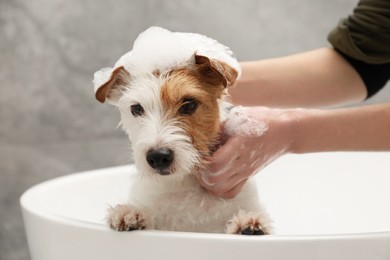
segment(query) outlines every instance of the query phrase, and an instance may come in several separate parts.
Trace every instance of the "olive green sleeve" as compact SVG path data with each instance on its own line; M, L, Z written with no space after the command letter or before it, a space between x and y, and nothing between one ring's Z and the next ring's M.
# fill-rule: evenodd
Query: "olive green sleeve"
M328 36L328 40L336 49L353 58L371 64L381 64L390 62L390 0L360 0L352 15L345 19L341 20L336 28L332 30Z

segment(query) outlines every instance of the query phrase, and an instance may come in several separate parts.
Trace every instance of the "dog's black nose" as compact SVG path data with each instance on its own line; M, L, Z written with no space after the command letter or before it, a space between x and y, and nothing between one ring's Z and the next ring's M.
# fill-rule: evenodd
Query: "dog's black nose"
M171 149L165 148L161 148L156 150L152 149L147 152L146 159L148 163L153 169L162 170L163 170L169 167L173 161L173 152Z

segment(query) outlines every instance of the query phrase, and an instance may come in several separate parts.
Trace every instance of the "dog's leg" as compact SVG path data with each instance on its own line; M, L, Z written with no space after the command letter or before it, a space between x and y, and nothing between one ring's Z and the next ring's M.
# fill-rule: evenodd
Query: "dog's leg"
M253 235L265 235L269 234L268 228L264 225L260 214L252 212L247 212L241 209L235 216L227 222L226 233L230 234Z
M149 216L146 210L135 207L131 205L125 204L120 204L109 208L108 213L106 220L108 225L113 229L117 231L128 231L148 229L152 229L152 224L150 220Z

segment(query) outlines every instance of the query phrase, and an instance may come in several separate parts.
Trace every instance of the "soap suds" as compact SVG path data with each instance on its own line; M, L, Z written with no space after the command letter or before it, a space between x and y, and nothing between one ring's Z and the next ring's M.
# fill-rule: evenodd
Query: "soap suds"
M247 111L249 109L239 106L233 108L230 112L226 121L225 126L225 130L226 134L230 136L235 135L251 137L264 135L263 134L268 130L268 126L266 122L257 119L249 115Z

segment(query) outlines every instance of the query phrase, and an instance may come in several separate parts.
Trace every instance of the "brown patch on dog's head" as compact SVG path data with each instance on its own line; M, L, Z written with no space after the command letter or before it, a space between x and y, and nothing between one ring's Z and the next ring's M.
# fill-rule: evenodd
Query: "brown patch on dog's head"
M161 98L163 106L163 113L169 119L174 119L180 122L187 133L191 138L194 146L202 156L209 156L214 149L213 148L218 141L220 128L219 107L218 100L225 94L225 88L231 85L235 80L238 74L235 70L225 63L208 59L207 57L201 56L195 56L196 61L194 66L173 70L168 73L167 79L161 87Z
M195 53L194 55L196 68L199 73L202 77L203 80L209 83L214 85L221 84L226 88L233 85L238 76L238 72L234 68L230 66L226 63L222 61L211 59L205 56L199 55Z
M106 99L107 99L112 102L116 102L120 97L122 95L123 91L128 83L130 82L130 75L128 71L122 66L120 66L113 71L110 77L110 79L98 88L95 94L96 99L102 103L104 103Z

